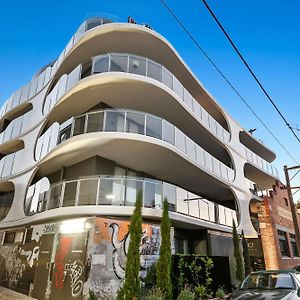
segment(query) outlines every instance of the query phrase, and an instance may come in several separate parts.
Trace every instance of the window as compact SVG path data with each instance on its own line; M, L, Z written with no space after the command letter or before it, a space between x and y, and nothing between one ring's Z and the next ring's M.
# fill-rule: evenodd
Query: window
M32 238L33 228L27 228L25 238L25 243L30 243Z
M121 183L124 182L120 179L102 178L100 180L100 187L99 202L97 202L101 205L123 205L124 203L123 199L124 193L124 185Z
M117 55L113 54L112 56L111 54L111 62L110 71L113 72L113 71L118 72L127 72L128 60L128 56L126 55Z
M83 180L80 180L80 184L79 199L78 204L81 205L96 205L97 192L98 184L98 179L87 179Z
M288 199L286 198L284 198L285 204L287 206L289 206Z
M296 242L296 238L295 234L290 233L290 239L292 252L294 257L299 257L298 249L297 246Z
M146 71L146 60L142 58L136 57L130 57L129 64L129 72L135 74L144 75L145 77Z
M136 133L140 134L144 134L144 131L145 115L143 114L131 112L127 112L126 121L126 132Z
M279 230L278 231L278 235L279 243L281 254L282 256L286 256L290 257L290 253L287 238L287 233L283 231Z
M58 140L58 144L68 139L69 137L70 139L71 131L71 125L68 126L60 131L59 134Z
M53 186L52 185L50 192L50 196L49 200L48 209L51 209L58 208L60 203L61 194L62 184L58 184Z
M151 61L148 61L148 65L147 76L157 80L161 82L162 80L162 70L161 66Z
M87 126L87 130L85 130L89 133L90 132L95 132L102 131L103 127L103 112L99 112L101 113L92 113L88 114Z
M64 193L63 198L63 202L62 206L64 207L69 206L74 206L75 204L76 195L77 187L77 181L69 181L71 182L66 182L65 185Z
M24 232L25 231L13 231L9 232L5 232L4 242L2 243L6 244L19 243L19 244L23 242Z
M93 73L95 74L97 73L108 72L109 60L108 56L104 56L106 57L95 58L93 62Z
M80 117L77 117L75 120L73 136L80 135L78 134L82 134L84 133L85 121L85 115Z
M161 119L148 115L147 114L146 125L146 135L156 138L161 139L162 137L162 124Z
M106 118L105 127L105 131L113 131L124 132L124 124L125 114L124 112L112 111L106 111Z
M144 200L144 206L147 207L153 208L157 207L161 207L162 201L162 184L159 184L152 182L145 181Z

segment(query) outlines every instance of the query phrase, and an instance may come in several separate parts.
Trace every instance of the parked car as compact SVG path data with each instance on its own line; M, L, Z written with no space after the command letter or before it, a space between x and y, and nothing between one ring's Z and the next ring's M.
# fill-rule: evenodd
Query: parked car
M274 271L263 271L253 272L245 278L239 289L233 292L232 297L229 299L236 300L262 300L266 299L279 300L289 300L300 299L300 272L296 270L278 270Z

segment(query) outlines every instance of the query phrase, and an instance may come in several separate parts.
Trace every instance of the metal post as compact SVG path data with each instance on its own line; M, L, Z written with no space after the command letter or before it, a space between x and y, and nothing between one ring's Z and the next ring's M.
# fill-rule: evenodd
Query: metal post
M287 192L288 194L289 202L291 209L292 217L294 226L296 241L298 252L299 254L300 252L300 233L298 223L297 214L295 206L295 203L293 202L293 198L291 190L290 180L288 171L289 171L290 167L289 169L285 164L284 169L286 180Z

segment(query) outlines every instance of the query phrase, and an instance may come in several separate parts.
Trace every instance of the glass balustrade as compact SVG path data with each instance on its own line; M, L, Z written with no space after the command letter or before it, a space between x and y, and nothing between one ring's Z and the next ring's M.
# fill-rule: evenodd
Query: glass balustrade
M45 211L61 207L84 206L134 206L138 192L142 192L143 198L143 207L147 208L162 209L163 199L167 198L169 205L169 210L175 212L206 221L232 227L232 219L237 223L237 219L235 211L221 205L214 203L174 185L157 180L147 178L123 176L117 176L99 175L101 176L85 177L56 183L51 185L49 189L37 195L32 192L38 188L31 186L28 190L24 207L26 215L31 215Z
M106 110L87 113L74 118L72 125L72 129L69 131L70 137L82 134L102 131L107 132L125 132L145 135L157 139L162 140L174 146L183 153L196 164L200 165L207 169L216 175L228 181L233 181L235 171L215 158L203 149L172 124L161 118L145 113L135 111L119 110L112 110L108 109ZM60 140L63 141L69 137L64 135L64 139ZM41 157L45 155L40 156L37 152L36 157Z

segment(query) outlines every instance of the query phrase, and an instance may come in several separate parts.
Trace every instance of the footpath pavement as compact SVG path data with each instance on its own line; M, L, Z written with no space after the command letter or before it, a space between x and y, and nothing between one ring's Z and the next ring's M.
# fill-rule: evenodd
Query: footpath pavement
M30 297L14 291L0 286L0 300L31 300L36 299L31 297Z

